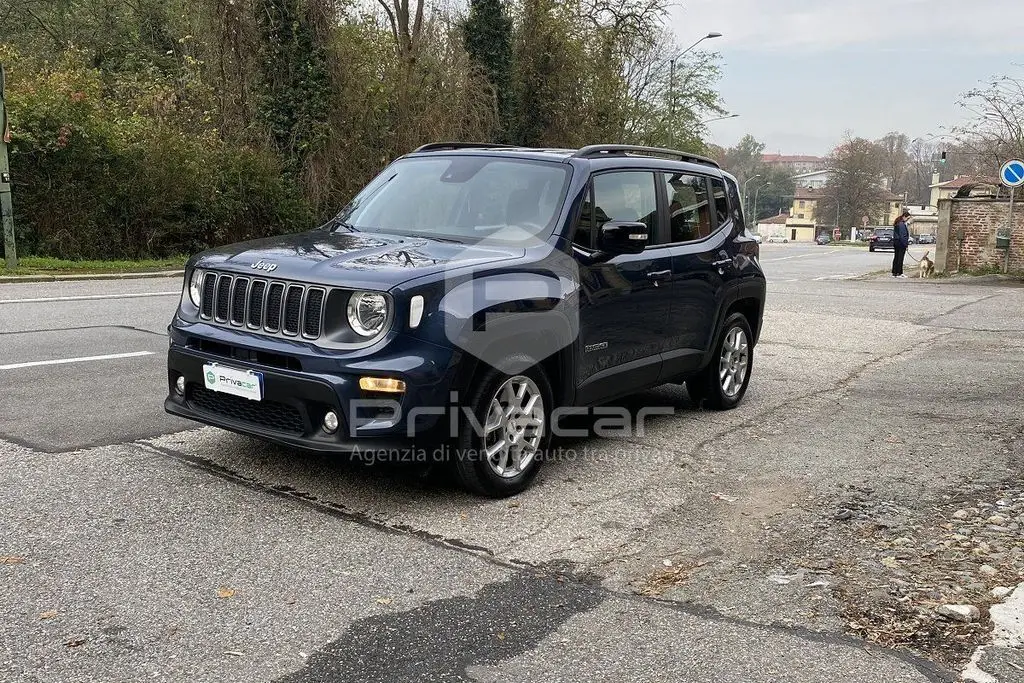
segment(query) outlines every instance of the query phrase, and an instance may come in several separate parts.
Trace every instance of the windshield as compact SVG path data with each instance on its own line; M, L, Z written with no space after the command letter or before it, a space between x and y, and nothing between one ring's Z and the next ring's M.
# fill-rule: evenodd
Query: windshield
M453 239L463 242L494 241L509 243L523 242L530 237L546 238L551 232L568 185L569 168L566 164L481 156L426 157L399 160L376 178L339 214L338 219L356 230Z

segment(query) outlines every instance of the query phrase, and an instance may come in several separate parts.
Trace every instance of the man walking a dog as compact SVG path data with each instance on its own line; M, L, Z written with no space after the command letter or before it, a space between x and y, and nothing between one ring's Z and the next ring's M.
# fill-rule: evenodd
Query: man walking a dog
M892 269L892 277L905 278L903 271L904 260L909 244L909 230L907 222L911 215L906 209L896 220L893 225L894 231L893 235L894 255Z

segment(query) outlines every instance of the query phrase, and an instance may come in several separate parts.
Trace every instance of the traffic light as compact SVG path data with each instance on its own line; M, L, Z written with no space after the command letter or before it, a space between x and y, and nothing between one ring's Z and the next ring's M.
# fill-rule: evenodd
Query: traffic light
M943 151L944 152L941 152L940 160L940 164L945 165L947 161L947 152Z

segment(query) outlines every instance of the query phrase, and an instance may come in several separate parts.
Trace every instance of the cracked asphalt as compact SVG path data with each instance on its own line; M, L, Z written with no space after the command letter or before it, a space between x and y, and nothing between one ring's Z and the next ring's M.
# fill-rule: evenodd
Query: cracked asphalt
M851 594L869 594L888 570L850 541L868 525L925 530L930 511L1020 480L1024 439L1021 381L1024 289L1009 285L862 277L886 268L891 256L858 249L764 244L762 254L770 285L764 329L746 402L729 414L696 411L682 387L664 386L622 402L625 407L669 406L675 414L649 419L643 433L624 438L564 440L562 457L546 464L534 487L511 501L479 500L458 491L438 472L395 463L368 465L295 452L164 415L166 325L179 298L176 279L0 285L0 662L3 681L743 681L955 681L964 657L919 643L890 648L866 641L852 628ZM1018 653L1009 651L1003 679L1011 682ZM854 498L857 517L837 518ZM97 357L56 366L32 363Z

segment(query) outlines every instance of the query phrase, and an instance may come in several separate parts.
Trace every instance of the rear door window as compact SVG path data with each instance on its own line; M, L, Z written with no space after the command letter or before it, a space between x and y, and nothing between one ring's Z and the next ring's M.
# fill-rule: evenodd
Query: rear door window
M719 178L712 178L710 179L717 223L717 227L721 227L731 220L730 210L726 187L724 181Z
M710 235L712 229L707 180L704 176L685 174L663 174L669 210L670 234L669 243L689 242L702 239Z

